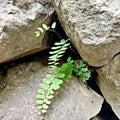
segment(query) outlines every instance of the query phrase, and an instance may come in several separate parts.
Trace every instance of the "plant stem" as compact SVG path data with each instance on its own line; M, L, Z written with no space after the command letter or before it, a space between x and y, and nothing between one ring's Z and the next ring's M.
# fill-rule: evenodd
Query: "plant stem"
M53 32L61 39L62 39L62 35L61 37L55 30L49 29L47 30Z

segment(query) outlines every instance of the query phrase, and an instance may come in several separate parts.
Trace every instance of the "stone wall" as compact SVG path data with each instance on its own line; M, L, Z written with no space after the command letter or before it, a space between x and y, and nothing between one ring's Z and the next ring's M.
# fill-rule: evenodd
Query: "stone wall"
M95 67L99 67L98 71L97 69L98 75L98 85L103 95L106 100L111 106L113 110L119 119L120 119L120 54L119 56L120 50L120 1L118 0L113 1L111 0L52 0L53 5L57 13L60 22L63 28L70 39L72 43L82 58L90 65Z

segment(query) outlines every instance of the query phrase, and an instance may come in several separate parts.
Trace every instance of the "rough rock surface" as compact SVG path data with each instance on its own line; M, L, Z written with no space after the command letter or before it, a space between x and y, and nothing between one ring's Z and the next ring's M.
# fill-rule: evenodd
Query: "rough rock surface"
M3 120L39 120L37 114L35 101L37 99L35 98L37 89L38 87L38 83L40 83L42 79L48 71L48 68L41 63L41 61L35 61L33 62L25 63L8 69L8 74L6 80L7 78L8 83L7 87L4 89L0 95L0 119ZM56 93L55 97L48 112L45 117L45 120L73 120L88 120L97 114L101 109L102 104L103 102L103 98L94 92L87 89L84 85L82 87L81 84L76 79L72 79L71 82L68 83ZM44 58L43 61L45 61Z
M48 5L48 3L43 4L44 2L44 0L43 1L41 0L41 3L37 2L36 2L33 0L0 0L0 63L1 63L27 55L37 52L41 50L48 49L46 48L50 47L50 34L48 37L48 33L41 35L41 37L37 38L35 36L35 34L34 34L37 29L37 27L44 23L46 24L50 24L52 17L53 12L54 12L53 8Z
M54 100L52 105L51 106L50 110L46 116L45 115L45 120L56 120L57 117L57 120L89 120L94 116L100 112L102 106L103 100L103 98L99 96L99 95L85 87L83 84L78 82L77 79L73 78L72 78L70 82L66 84L64 88L59 91Z
M103 94L103 95L108 103L111 105L112 109L114 112L118 117L120 120L120 54L118 55L105 66L97 70L98 74L98 86L100 87L101 91Z
M120 0L52 0L54 6L57 12L60 21L63 27L71 41L83 59L89 64L93 66L101 66L107 64L109 60L110 60L114 57L113 56L120 52L120 6Z

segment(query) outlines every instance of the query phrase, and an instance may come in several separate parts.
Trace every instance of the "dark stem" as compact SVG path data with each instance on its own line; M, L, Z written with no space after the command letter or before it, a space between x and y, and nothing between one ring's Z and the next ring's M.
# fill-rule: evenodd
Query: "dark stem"
M55 31L51 29L49 29L47 30L53 32L61 39L63 38Z

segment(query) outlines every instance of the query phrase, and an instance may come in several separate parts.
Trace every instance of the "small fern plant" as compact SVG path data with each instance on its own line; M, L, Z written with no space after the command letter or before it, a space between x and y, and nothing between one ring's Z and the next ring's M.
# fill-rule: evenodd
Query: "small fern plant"
M38 37L43 33L46 31L51 31L55 33L61 40L58 42L54 43L54 45L55 46L51 47L51 51L49 53L50 55L48 61L49 59L49 63L48 63L50 67L51 67L55 66L59 64L58 62L63 55L66 51L70 45L70 43L68 43L69 39L65 40L66 39L62 39L62 37L54 30L56 27L56 22L53 22L51 26L48 26L44 24L43 23L42 27L38 27L38 29L35 33L36 37Z
M59 61L60 59L66 51L70 45L69 40L70 39L64 40L66 39L62 39L58 42L55 42L53 47L51 47L51 51L49 53L50 55L48 60L49 60L48 66L49 64L50 68L51 66L52 72L47 74L46 75L43 79L43 83L39 84L39 86L38 93L36 97L37 97L37 101L36 101L38 105L37 109L41 110L38 113L43 115L44 116L48 109L50 104L51 104L52 99L54 96L54 92L57 90L67 82L68 82L72 75L72 74L79 78L80 78L85 84L87 80L89 80L91 72L90 71L87 66L83 60L78 61L77 63L69 57L68 56L67 62L63 64L59 67L56 65L59 65ZM35 32L37 38L38 37L39 37L41 33L45 32L46 31L52 31L58 35L61 39L61 36L54 30L56 26L56 22L52 22L54 23L50 26L48 26L44 24L43 23L42 27L38 27L38 31ZM44 117L41 117L41 119L44 119Z
M54 66L58 65L60 63L58 62L68 48L70 44L69 42L68 44L69 39L65 40L66 39L62 39L62 40L59 41L61 42L56 42L54 45L54 47L52 47L50 52L49 53L50 55L48 61L49 59L49 63L48 63L51 67Z

